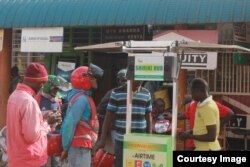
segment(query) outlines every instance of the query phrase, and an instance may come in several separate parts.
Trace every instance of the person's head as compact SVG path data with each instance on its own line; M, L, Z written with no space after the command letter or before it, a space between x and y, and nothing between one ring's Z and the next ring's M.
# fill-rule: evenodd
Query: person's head
M137 92L139 92L141 88L143 81L133 80L132 83L132 91Z
M72 72L71 77L71 83L73 87L73 88L78 89L86 90L95 89L97 88L97 78L99 78L103 76L103 70L99 67L93 64L90 64L90 66L81 66L77 68Z
M48 80L48 76L46 68L42 64L38 63L31 63L27 66L24 78L24 84L25 84L31 87L36 93L40 91L44 86L44 85Z
M193 99L198 102L202 101L206 98L208 97L208 85L206 81L204 79L200 78L196 78L192 80L191 87L191 94Z
M58 91L60 86L60 80L57 76L53 75L49 75L48 78L48 80L45 84L43 90L44 93L48 94L53 97L56 97Z
M11 76L14 77L18 76L19 74L19 70L17 66L13 66L11 69Z
M127 70L128 69L122 69L120 70L119 70L116 76L117 80L117 85L120 86L126 84L127 80L126 76Z
M162 98L158 98L156 99L155 99L153 103L153 107L159 112L161 113L164 112L165 107L165 103L163 99Z

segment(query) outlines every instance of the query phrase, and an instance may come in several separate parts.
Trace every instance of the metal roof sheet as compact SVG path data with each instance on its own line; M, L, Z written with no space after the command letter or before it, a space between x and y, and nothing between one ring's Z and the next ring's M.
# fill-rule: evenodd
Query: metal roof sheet
M89 26L122 25L143 25L150 24L154 25L175 24L185 23L189 24L227 22L250 22L250 0L0 0L0 28L34 27L63 26Z

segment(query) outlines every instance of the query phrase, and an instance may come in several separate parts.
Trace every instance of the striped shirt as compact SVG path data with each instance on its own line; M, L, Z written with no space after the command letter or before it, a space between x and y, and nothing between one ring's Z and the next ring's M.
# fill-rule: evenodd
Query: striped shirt
M140 90L135 93L133 93L132 100L132 109L131 132L134 133L146 133L147 121L146 123L145 115L146 113L150 113L152 111L151 96L148 90L144 88L141 88ZM113 88L107 108L107 111L115 113L115 127L116 131L115 138L116 140L123 141L123 138L126 131L126 113L127 109L126 107L127 99L126 101L127 95L127 86L125 85L114 89Z

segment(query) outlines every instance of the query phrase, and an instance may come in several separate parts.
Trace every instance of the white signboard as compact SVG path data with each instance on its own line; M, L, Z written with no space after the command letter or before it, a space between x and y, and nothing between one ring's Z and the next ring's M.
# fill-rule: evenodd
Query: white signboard
M2 51L3 45L3 41L4 33L3 29L0 29L0 51Z
M202 69L213 70L217 68L217 52L205 52L203 53L191 53L185 54L181 56L182 62L181 68L184 69Z
M49 28L24 28L22 29L21 48L21 52L62 52L63 40L63 27L53 27Z
M164 78L164 57L162 54L158 54L154 53L155 54L135 54L135 74L134 79L137 80L145 80L162 81Z

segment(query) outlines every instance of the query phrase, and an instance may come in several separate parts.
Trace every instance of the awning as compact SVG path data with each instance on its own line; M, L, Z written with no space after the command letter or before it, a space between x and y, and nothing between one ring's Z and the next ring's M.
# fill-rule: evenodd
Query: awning
M250 55L250 49L236 45L228 45L216 44L208 43L192 42L189 42L180 44L179 45L178 49L183 50L186 52L192 51L194 50L208 52L228 53L249 53Z
M240 22L250 22L250 0L0 0L0 28L12 28L35 27L47 27L86 26L112 26L135 25L155 25L178 24L192 24L217 23Z
M73 49L78 50L90 51L103 52L107 52L105 53L112 52L122 52L122 50L123 42L121 41L117 41L119 42L114 42L99 44L84 46L76 47Z
M167 49L171 49L174 45L176 41L122 41L124 42L121 41L117 42L113 42L86 46L76 47L75 50L91 51L104 52L110 53L113 52L121 52L140 51L138 52L147 51L166 52ZM249 53L250 55L250 49L236 45L226 45L209 43L195 42L183 42L183 41L179 43L177 48L179 53L182 53L183 50L185 53L192 52L209 52L228 53Z

